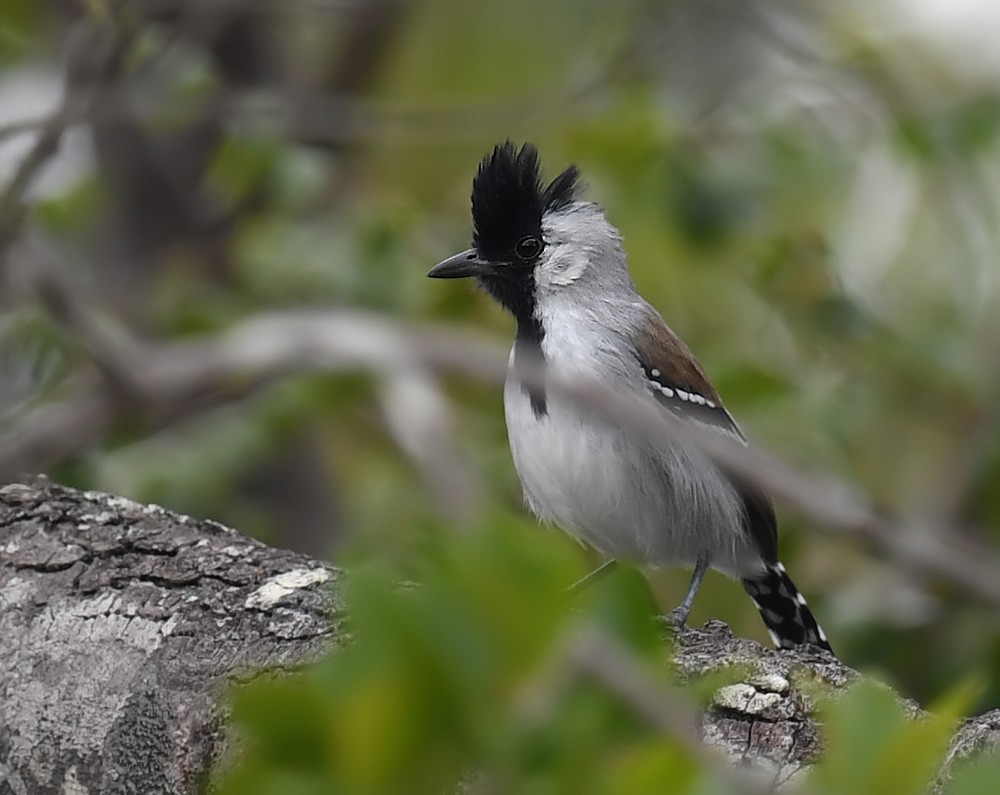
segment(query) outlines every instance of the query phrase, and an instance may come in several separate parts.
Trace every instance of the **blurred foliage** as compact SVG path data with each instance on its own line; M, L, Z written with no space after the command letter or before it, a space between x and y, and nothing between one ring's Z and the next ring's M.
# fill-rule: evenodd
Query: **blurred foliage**
M234 715L240 734L240 755L222 776L220 795L352 793L624 793L720 793L748 791L694 754L683 735L664 735L649 725L636 707L572 665L570 650L583 631L597 629L633 655L650 681L670 689L668 653L642 578L622 568L570 600L564 586L582 574L577 557L551 532L539 535L515 522L498 520L457 537L425 532L424 542L402 567L359 561L349 568L344 605L350 644L301 674L258 680L236 693ZM923 795L940 765L960 715L971 703L971 688L959 688L920 720L884 686L863 680L834 701L816 689L827 740L822 760L802 783L808 792L824 795ZM953 795L982 792L996 764L982 761L966 767L945 791ZM725 681L723 672L708 683L687 683L684 698L700 692L707 698ZM396 585L410 576L420 584L407 587ZM746 672L732 671L730 682Z
M73 127L28 194L28 224L56 247L88 301L150 339L171 340L209 334L268 308L351 306L510 337L511 321L469 285L426 282L427 267L469 242L469 183L479 158L499 139L534 140L550 176L574 161L623 235L637 285L696 351L750 437L783 456L855 482L887 510L997 541L1000 524L1000 240L1000 98L989 2L943 11L946 4L761 0L513 0L502 3L289 0L281 3L105 2L43 4L3 0L0 16L0 175L6 180L30 142L5 126L37 118L58 102L62 57L82 16L115 17L132 35L115 96L126 104ZM417 462L404 456L381 412L372 378L297 378L170 424L130 417L97 443L53 467L52 477L219 519L276 542L323 555L349 542L359 560L394 567L421 553L420 529L448 527L448 514ZM998 616L936 583L922 583L857 548L782 515L782 553L844 660L926 703L973 675L986 682L974 711L1000 705ZM327 706L350 697L331 671L358 682L357 710L370 702L373 722L421 699L417 669L435 675L454 707L425 731L438 745L422 774L439 782L470 762L525 777L530 766L498 695L489 708L509 733L507 750L487 749L456 680L433 653L412 670L402 659L351 669L393 639L388 633L304 680L274 686L308 708L342 754ZM591 560L569 540L539 532L524 511L506 447L499 389L450 378L458 459L481 488L480 518L497 517L542 558L560 544L578 569ZM0 270L0 423L11 426L36 404L72 393L71 371L86 358ZM713 574L698 598L692 621L720 616L738 633L767 641L755 610L738 585ZM358 609L396 615L460 608L429 587L415 594L378 595L379 576L359 574L353 593ZM639 781L697 779L677 747L637 742L617 759ZM578 709L587 728L571 743L585 755L618 707L583 689L545 719L560 727ZM521 662L486 680L499 693L544 656L567 616L545 614ZM652 578L661 608L679 601L687 574L663 571ZM398 754L414 754L413 726L400 726ZM262 732L261 701L246 703L248 725ZM886 719L887 742L903 742L906 730ZM314 739L287 750L307 764ZM867 694L857 709L892 711ZM477 654L510 639L480 638ZM618 726L615 743L643 732ZM296 723L277 706L272 720Z
M447 792L460 778L488 773L497 792L581 791L629 766L645 756L633 743L642 738L641 722L621 703L566 670L566 657L576 627L594 620L641 658L653 677L663 680L667 648L658 640L648 593L639 575L626 572L587 594L587 617L568 599L564 586L582 574L577 557L551 532L535 538L519 523L498 521L458 537L439 538L431 532L402 568L357 562L347 579L345 602L351 644L302 676L253 684L238 697L235 715L244 732L243 762L229 777L221 792ZM693 778L692 761L679 758L675 748L655 761ZM399 589L394 583L411 576L420 585ZM290 707L275 721L274 703Z

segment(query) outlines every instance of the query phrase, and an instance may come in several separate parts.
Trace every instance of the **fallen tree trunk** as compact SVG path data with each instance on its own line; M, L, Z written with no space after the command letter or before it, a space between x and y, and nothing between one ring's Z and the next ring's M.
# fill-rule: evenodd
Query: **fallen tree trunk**
M194 519L118 497L45 484L0 487L0 793L195 793L226 747L226 707L221 697L228 683L268 670L290 669L316 658L344 641L338 598L339 571L325 563L267 546L213 522ZM702 627L679 632L675 660L680 675L690 678L735 663L752 672L743 682L720 689L703 716L703 739L745 764L771 771L778 782L790 781L818 757L821 739L806 696L792 683L805 674L835 690L846 686L858 674L820 651L775 652L752 641L736 639L720 621ZM956 736L952 754L958 756L998 744L1000 716L992 713L967 723Z

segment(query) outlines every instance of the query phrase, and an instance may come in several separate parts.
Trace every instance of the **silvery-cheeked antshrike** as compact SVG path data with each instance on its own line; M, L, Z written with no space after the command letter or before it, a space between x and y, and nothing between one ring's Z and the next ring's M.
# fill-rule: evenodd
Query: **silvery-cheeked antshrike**
M574 165L543 187L536 148L528 143L518 149L508 140L483 159L472 184L473 247L436 265L427 275L437 278L473 277L515 317L518 326L509 364L530 358L567 377L582 376L646 397L681 419L712 428L745 444L746 440L690 350L636 290L627 266L619 231L608 222L600 206L582 198ZM504 400L510 446L528 506L541 520L554 523L609 558L654 567L677 563L695 567L688 592L673 617L683 623L708 566L740 580L757 607L777 647L811 644L830 650L828 640L778 558L775 514L769 498L752 483L725 473L700 451L686 444L652 444L589 414L556 395L527 389L512 374L505 385Z

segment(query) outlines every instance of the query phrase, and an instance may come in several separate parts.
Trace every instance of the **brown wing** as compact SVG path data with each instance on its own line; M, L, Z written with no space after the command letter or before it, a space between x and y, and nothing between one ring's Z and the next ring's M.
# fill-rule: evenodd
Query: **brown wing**
M686 344L676 335L656 313L651 310L650 318L638 341L636 353L651 390L657 398L659 403L681 419L710 427L733 437L746 444L746 438L735 421L723 405L720 396L708 379L702 367ZM758 546L766 562L775 562L777 558L777 530L775 514L770 499L755 483L723 469L744 502L745 527Z
M656 313L650 310L650 317L636 347L637 356L652 390L661 404L683 419L714 427L746 443L743 433L723 405L719 395L708 379L702 367L686 344L675 334Z

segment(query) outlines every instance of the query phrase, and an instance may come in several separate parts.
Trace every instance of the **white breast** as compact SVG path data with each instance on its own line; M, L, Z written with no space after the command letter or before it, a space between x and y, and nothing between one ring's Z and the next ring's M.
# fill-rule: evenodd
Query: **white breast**
M683 447L657 448L595 417L583 414L552 394L546 396L546 411L537 416L520 384L510 377L504 391L506 420L513 459L530 509L543 521L550 522L609 557L647 565L690 564L707 555L715 567L731 574L759 569L759 557L747 545L741 528L742 502L730 484L699 452ZM575 331L570 340L550 326L542 347L549 366L571 374L602 360L600 355ZM641 389L644 382L637 362L634 380L620 372L613 377L628 380L624 388Z

